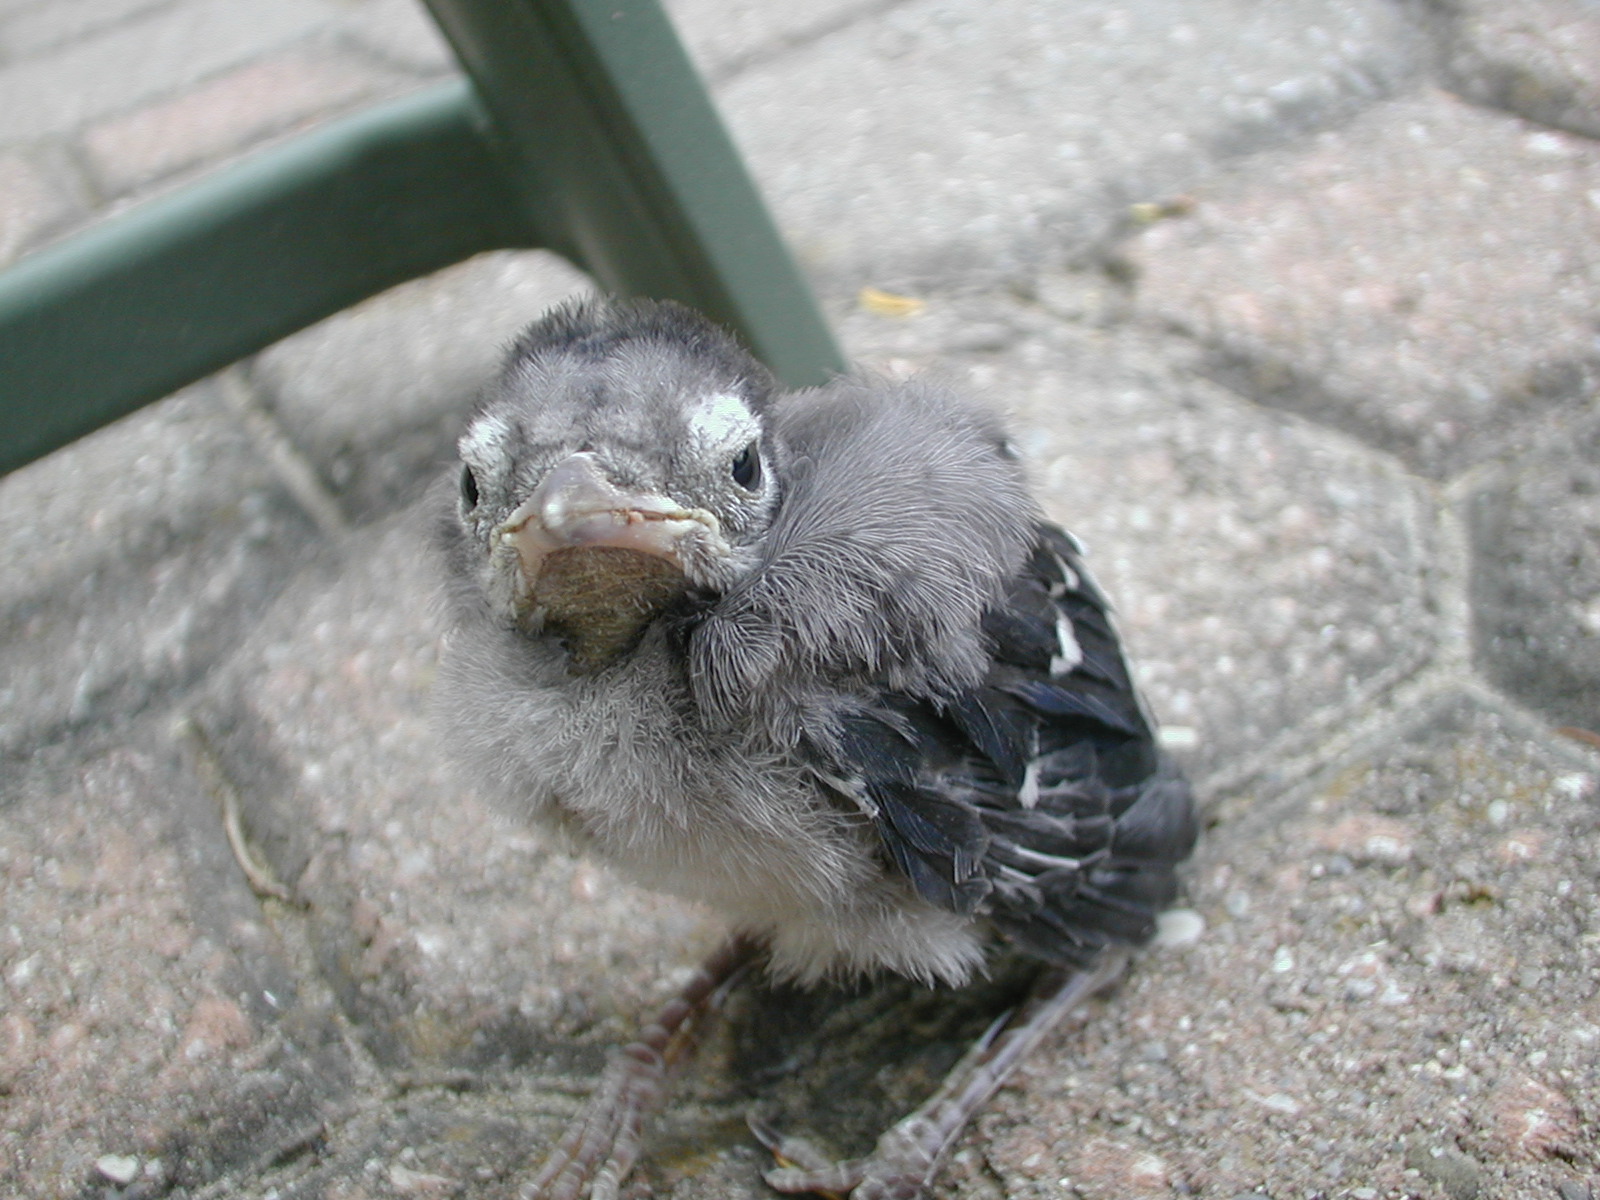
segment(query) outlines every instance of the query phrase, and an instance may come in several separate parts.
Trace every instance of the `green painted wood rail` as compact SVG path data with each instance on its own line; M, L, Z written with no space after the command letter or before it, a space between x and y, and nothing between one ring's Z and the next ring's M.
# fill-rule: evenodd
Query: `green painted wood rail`
M375 292L493 248L544 247L564 255L612 292L683 300L732 328L790 385L816 384L843 367L838 350L689 61L655 0L426 0L469 77L334 123L26 257L0 275L0 472L8 471Z

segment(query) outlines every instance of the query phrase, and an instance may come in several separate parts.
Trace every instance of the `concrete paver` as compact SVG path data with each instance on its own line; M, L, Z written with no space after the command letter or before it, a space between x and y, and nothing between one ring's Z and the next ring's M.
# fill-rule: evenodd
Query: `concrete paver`
M1600 1001L1592 864L1595 776L1562 754L1530 745L1527 729L1463 700L1446 698L1387 746L1336 764L1314 783L1215 831L1198 860L1192 895L1208 927L1197 943L1151 960L1079 1035L1065 1061L1042 1055L986 1121L987 1157L1008 1198L1053 1197L1069 1186L1085 1197L1169 1195L1186 1187L1199 1196L1348 1196L1556 1196L1562 1183L1579 1185L1594 1153Z
M9 262L31 243L79 215L81 211L69 193L35 156L15 152L0 155L0 264Z
M136 20L171 4L173 0L58 0L48 3L28 2L0 8L0 55L7 63L39 55L71 43L95 36L117 25Z
M391 64L432 77L455 73L459 70L444 38L421 4L398 0L359 0L342 8L337 27L343 37L370 50Z
M809 5L729 5L718 0L668 0L663 4L693 61L702 73L715 82L754 64L849 26L853 21L872 16L901 4L905 0L823 0Z
M98 728L166 701L201 677L231 650L285 584L302 547L317 533L248 435L232 419L208 382L0 480L0 520L8 527L0 600L0 754L9 761L79 729L92 737Z
M1197 190L1192 213L1157 225L1130 245L1140 309L1152 319L1177 325L1216 350L1216 372L1251 395L1329 420L1407 458L1430 474L1446 474L1503 449L1517 425L1546 405L1585 403L1600 377L1592 316L1600 288L1600 151L1594 142L1474 108L1440 93L1425 92L1372 111L1217 187Z
M686 908L605 880L495 815L452 780L429 732L428 688L438 652L429 622L416 619L431 606L437 574L416 546L426 534L420 514L408 513L335 544L205 690L194 710L225 775L239 791L243 826L268 870L308 907L305 925L319 969L377 1061L390 1067L478 1066L509 1053L527 1059L537 1047L603 1023L591 1036L616 1036L682 958L704 918ZM302 652L308 638L319 650L313 657ZM573 996L592 997L574 1011Z
M276 344L255 361L255 384L292 439L339 496L348 513L359 522L390 513L417 497L440 465L453 457L455 440L478 392L497 367L504 348L519 330L562 299L593 286L565 261L544 252L504 252L480 256L418 283L401 286Z
M719 93L729 122L799 256L827 287L901 287L1026 277L1040 261L1058 264L1086 252L1117 227L1127 205L1187 189L1214 168L1218 155L1280 137L1290 129L1358 107L1416 71L1410 24L1389 4L1304 0L1268 6L1227 3L1200 22L1185 3L1055 5L1043 2L977 7L940 0L921 0L891 9L865 27L851 27L726 84Z
M1191 873L1188 928L1054 1037L961 1140L934 1193L957 1200L1166 1196L1454 1200L1495 1195L1575 1200L1600 1194L1600 911L1600 663L1594 554L1596 160L1589 5L1361 0L1179 4L836 0L810 7L674 0L673 9L852 355L880 371L950 370L1011 408L1047 509L1085 535L1174 746L1203 786L1210 829ZM0 482L0 1179L0 1193L30 1196L362 1198L513 1195L617 1043L720 934L714 916L628 887L491 813L449 775L428 730L434 636L420 495L508 336L585 279L547 255L494 254L390 291ZM274 0L244 10L203 0L0 1L0 253L28 253L116 191L124 205L292 128L450 71L438 37L402 0ZM815 995L744 986L644 1152L640 1187L681 1200L769 1197L742 1115L753 1106L847 1154L918 1098L1017 984L1006 971L955 996L894 985ZM909 294L858 300L864 282Z
M191 1191L228 1169L254 1162L275 1139L318 1121L350 1083L350 1067L335 1030L308 996L230 856L212 801L181 762L165 720L140 723L102 753L46 752L25 768L11 767L0 844L6 914L4 960L5 1106L0 1131L0 1184L10 1196L75 1195L98 1175L94 1163L106 1155L134 1160L134 1178L152 1195Z

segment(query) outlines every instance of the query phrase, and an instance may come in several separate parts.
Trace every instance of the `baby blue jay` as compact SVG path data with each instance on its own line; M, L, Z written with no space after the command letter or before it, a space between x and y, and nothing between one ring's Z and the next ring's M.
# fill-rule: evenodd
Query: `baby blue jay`
M775 975L801 982L883 970L954 986L981 969L988 950L1006 942L1045 965L1032 1002L977 1046L938 1095L887 1133L870 1159L833 1165L757 1122L756 1133L787 1163L767 1175L781 1191L825 1190L862 1199L919 1196L963 1124L1054 1020L1114 975L1127 948L1149 939L1197 833L1190 789L1160 753L1099 593L1071 536L1041 519L1000 421L982 405L944 385L844 376L819 389L785 392L730 336L681 305L592 299L558 308L522 335L459 442L461 464L439 512L450 618L438 689L443 739L487 796L646 886L701 901L725 913L740 935L620 1058L533 1186L534 1195L612 1195L636 1156L639 1126L687 1041L685 1029L737 966L760 952Z

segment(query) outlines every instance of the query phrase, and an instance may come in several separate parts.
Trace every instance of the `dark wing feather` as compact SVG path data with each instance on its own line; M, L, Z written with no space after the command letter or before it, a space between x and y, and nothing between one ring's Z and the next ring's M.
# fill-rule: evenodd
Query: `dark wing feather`
M1024 785L1029 764L1037 752L1037 720L1025 708L998 688L984 685L959 692L948 704L947 713L962 735L982 754L1004 782L1016 789Z
M879 826L893 831L884 843L897 864L912 879L920 893L937 905L970 915L993 888L982 868L990 838L978 814L969 806L935 790L896 783L869 785L868 792L876 810Z
M986 613L982 624L992 652L987 678L941 703L888 692L846 720L829 770L853 782L874 819L887 856L930 903L986 917L1002 936L1029 954L1055 963L1082 964L1109 943L1140 943L1152 934L1156 916L1176 895L1175 867L1192 848L1197 826L1189 787L1160 754L1132 683L1103 598L1083 568L1077 544L1055 527L1041 524L1034 548L1003 602Z
M1021 700L1041 718L1054 718L1064 727L1079 726L1109 734L1137 738L1143 734L1142 723L1128 705L1117 703L1122 697L1101 695L1084 685L1084 681L1063 684L1053 680L1021 679L993 682L989 685Z

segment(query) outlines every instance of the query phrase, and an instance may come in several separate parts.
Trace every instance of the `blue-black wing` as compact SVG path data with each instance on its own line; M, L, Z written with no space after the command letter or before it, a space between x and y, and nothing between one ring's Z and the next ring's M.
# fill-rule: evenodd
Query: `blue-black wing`
M1105 600L1084 570L1076 542L1053 525L1040 525L1036 545L1004 602L984 617L993 660L985 682L940 706L888 692L845 720L836 767L872 813L887 856L927 900L955 911L982 916L1019 949L1052 963L1083 964L1106 944L1144 942L1154 930L1155 916L1176 897L1175 867L1191 852L1197 829L1192 796L1185 781L1160 753L1124 661Z

